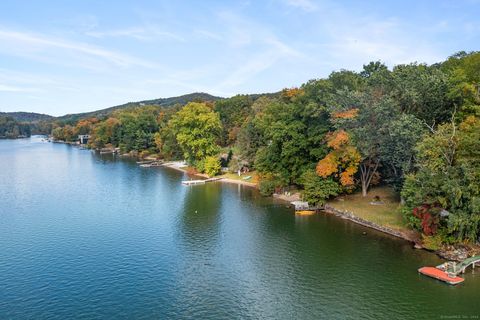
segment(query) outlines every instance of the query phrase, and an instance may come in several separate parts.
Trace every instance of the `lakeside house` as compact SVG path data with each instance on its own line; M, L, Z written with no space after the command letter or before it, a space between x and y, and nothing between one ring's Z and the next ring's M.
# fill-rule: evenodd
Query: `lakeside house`
M81 145L86 144L87 144L89 139L90 139L90 135L78 135L78 140Z

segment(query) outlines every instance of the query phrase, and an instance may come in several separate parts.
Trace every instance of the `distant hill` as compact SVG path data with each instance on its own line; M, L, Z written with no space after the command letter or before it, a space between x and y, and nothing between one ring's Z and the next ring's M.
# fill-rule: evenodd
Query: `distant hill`
M27 112L0 112L0 116L9 116L20 122L58 121L72 124L76 123L78 120L92 117L103 118L108 117L113 111L146 105L152 105L164 107L168 107L178 105L184 105L190 102L198 102L215 101L223 99L222 97L214 96L207 93L191 93L185 95L173 97L139 101L137 102L129 102L124 104L89 112L63 115L64 116L54 117L49 115ZM275 97L280 93L266 93L264 94L248 94L254 100L255 100L262 96Z
M54 117L49 115L30 112L0 112L0 116L7 116L11 117L17 121L20 122L36 122L44 120L50 120L54 119Z
M103 109L90 112L81 113L73 114L69 114L55 118L63 122L75 122L81 119L93 117L103 118L115 111L127 108L140 106L147 105L154 105L158 106L167 107L173 106L178 104L182 105L186 104L190 102L198 102L215 101L223 98L204 93L193 93L175 97L165 98L160 98L151 100L147 100L135 102L131 102L124 104Z

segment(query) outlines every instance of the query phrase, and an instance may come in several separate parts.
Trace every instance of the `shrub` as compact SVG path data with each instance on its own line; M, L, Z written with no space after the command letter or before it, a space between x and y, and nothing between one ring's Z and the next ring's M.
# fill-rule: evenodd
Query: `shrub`
M143 151L139 152L139 158L144 158L150 155L151 154L149 150L141 150Z
M440 249L442 245L442 239L441 235L438 235L434 236L423 236L423 247L426 249L430 250L435 251Z
M203 161L204 165L204 169L203 167L205 173L210 176L214 176L220 173L221 171L221 165L220 161L217 157L213 156L209 156Z
M306 172L301 176L301 181L304 187L302 194L302 199L310 204L315 206L318 205L320 206L325 204L325 203L330 197L338 195L340 193L341 189L340 185L335 181L331 178L325 179L317 175L315 171L311 170Z
M270 179L265 179L260 181L259 186L260 193L264 196L270 196L274 193L276 188L276 184L274 180Z
M439 212L440 210L436 207L429 205L424 204L424 205L417 207L413 209L413 215L421 220L421 225L422 231L425 235L430 236L436 234L439 226L440 221Z

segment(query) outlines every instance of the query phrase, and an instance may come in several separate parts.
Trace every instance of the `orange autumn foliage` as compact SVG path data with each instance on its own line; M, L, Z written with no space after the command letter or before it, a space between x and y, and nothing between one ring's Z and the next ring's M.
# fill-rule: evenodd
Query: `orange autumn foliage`
M337 150L343 145L347 144L349 141L349 137L346 131L342 130L339 130L332 133L328 133L327 136L327 145L335 150Z
M354 183L354 176L358 169L361 158L360 154L354 146L349 144L349 136L347 132L343 130L339 130L335 132L327 134L327 145L333 149L331 152L318 162L316 169L317 174L325 179L335 173L335 177L340 177L339 180L340 184L345 187L351 187Z
M354 180L353 177L356 172L357 172L358 168L357 166L350 166L345 169L345 171L340 174L340 183L344 186L350 186L354 184Z
M333 118L342 119L351 119L355 118L358 114L359 110L358 108L353 108L351 109L346 111L333 113L332 116Z
M78 122L76 126L79 127L86 126L90 126L88 125L94 124L100 121L96 118L94 117L92 118L85 119L78 121Z
M322 177L325 178L338 171L338 163L336 157L331 153L318 162L316 169L317 174Z

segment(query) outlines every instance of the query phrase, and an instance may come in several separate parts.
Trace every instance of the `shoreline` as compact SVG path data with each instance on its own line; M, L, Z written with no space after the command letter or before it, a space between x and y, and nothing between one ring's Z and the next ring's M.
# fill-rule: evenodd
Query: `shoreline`
M399 230L392 229L392 228L380 225L364 219L357 216L353 213L336 209L329 205L325 205L324 211L329 214L332 214L343 219L351 221L355 223L381 232L401 239L406 240L415 244L415 246L421 246L415 248L428 250L419 244L416 238L413 234L408 234Z
M347 220L353 223L382 233L399 239L407 241L412 244L412 248L417 249L421 249L435 254L443 259L453 261L451 260L459 261L463 260L468 253L467 249L461 250L455 247L447 248L443 248L434 251L424 247L418 237L413 230L407 230L403 231L380 225L357 216L352 212L348 212L337 209L327 204L324 208L325 213L334 215L339 218ZM206 174L190 173L182 167L178 166L180 162L167 162L161 166L163 167L170 168L190 175L204 178L208 178ZM247 186L259 189L256 183L249 182L227 178L218 177L222 178L216 181L221 182ZM277 200L280 200L286 203L290 204L290 200L294 200L299 197L298 192L289 196L286 196L282 194L275 194L271 196Z
M160 166L162 167L174 169L175 170L185 173L188 175L190 175L205 178L207 179L208 177L207 175L199 173L191 173L184 169L186 167L180 167L177 162L167 162ZM222 174L216 177L220 178L221 179L215 181L226 183L229 183L233 184L242 185L250 187L257 188L257 184L251 182L222 177Z
M453 261L460 261L464 260L470 256L474 256L480 254L480 247L477 245L466 245L458 244L457 246L445 245L435 251L424 246L418 234L413 230L408 229L402 230L398 230L390 227L384 226L378 224L364 219L357 216L352 212L344 211L335 208L329 205L325 205L324 211L329 214L332 214L340 218L350 221L354 223L380 232L409 242L412 244L414 249L421 249L435 254L442 259Z
M480 253L480 246L467 246L463 245L453 246L444 246L437 250L432 250L423 246L421 241L412 229L403 231L380 225L356 216L354 212L342 211L325 204L324 212L349 221L358 225L369 228L390 236L410 242L414 249L421 249L435 254L443 259L453 261L460 261L471 255ZM169 168L189 175L207 179L209 178L206 174L187 172L185 162L181 161L170 161L162 164L161 167ZM220 175L216 181L226 183L241 185L258 189L258 185L255 183L223 177ZM283 202L290 204L290 202L299 199L298 192L288 196L281 194L273 194L272 197ZM119 154L119 156L138 158L138 155L128 154ZM62 141L57 141L57 143L63 143L74 146L81 147L81 145L71 143Z
M449 248L445 247L438 250L431 250L423 246L416 233L412 230L407 229L404 231L394 229L390 227L380 225L357 216L352 212L345 212L326 204L323 211L328 214L334 215L339 218L347 220L353 223L402 240L407 241L412 244L412 249L421 249L435 254L440 258L451 261L460 261L466 258L469 254L467 249L462 250L454 247ZM176 162L168 162L161 166L163 167L170 168L187 174L204 178L208 178L206 174L190 173L182 167L173 164ZM227 178L218 177L222 178L216 181L221 182L247 186L259 189L256 183L249 182ZM271 196L277 200L280 200L286 203L290 204L290 200L298 198L298 194L296 193L289 196L285 196L281 194L275 194Z

